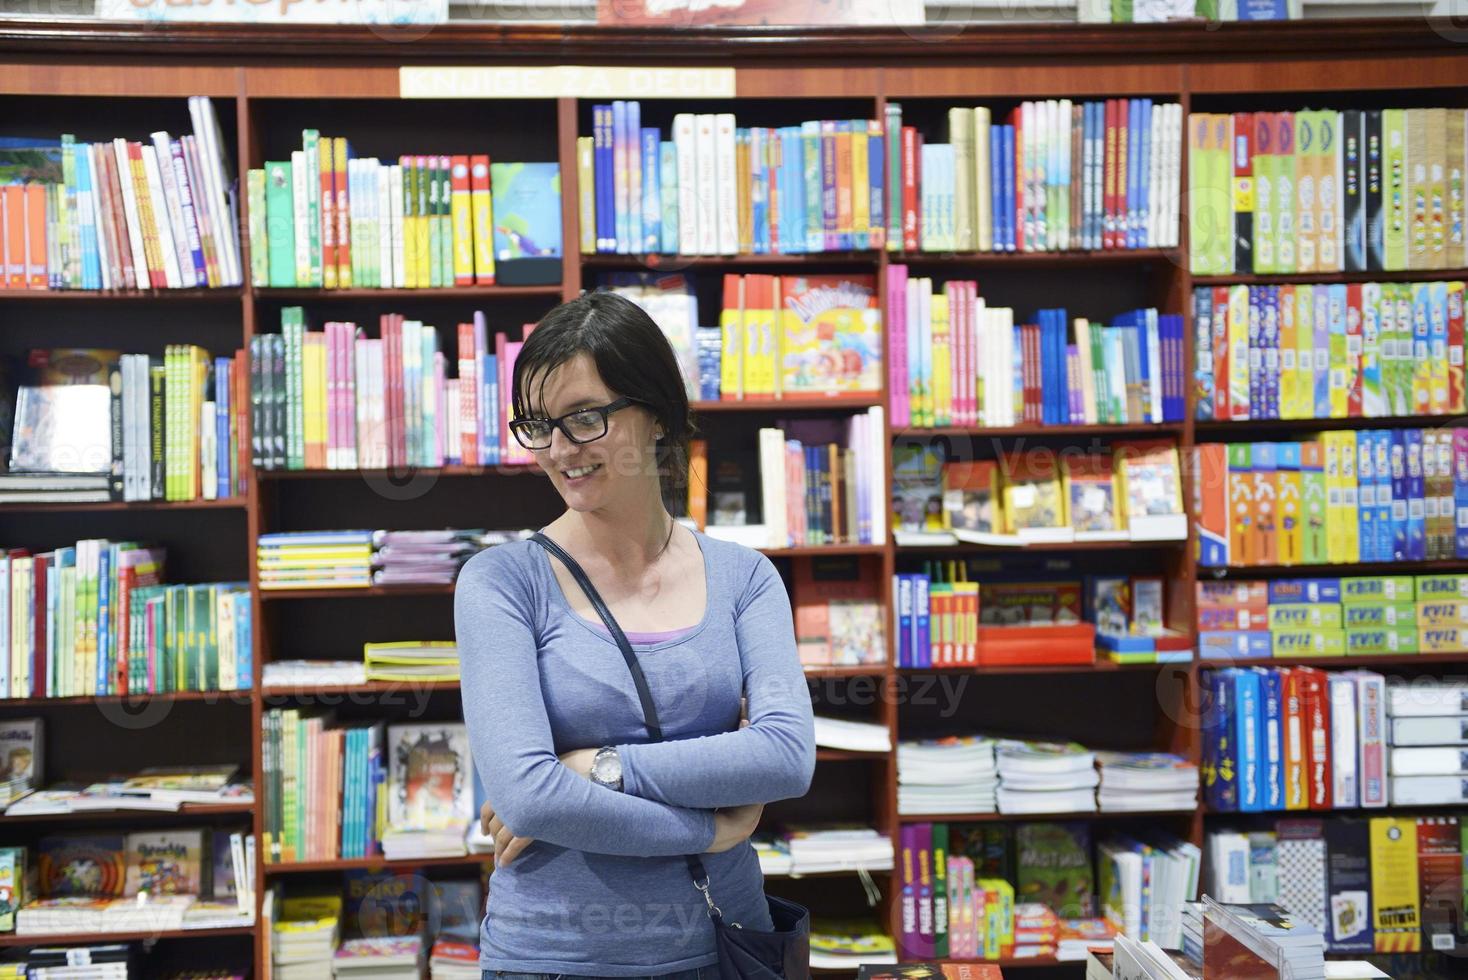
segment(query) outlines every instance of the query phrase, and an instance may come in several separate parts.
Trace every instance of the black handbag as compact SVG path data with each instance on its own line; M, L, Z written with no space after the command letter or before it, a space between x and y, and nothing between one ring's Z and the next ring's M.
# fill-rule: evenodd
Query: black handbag
M697 855L685 855L693 886L703 895L714 928L720 980L806 980L809 976L809 939L810 917L808 909L796 903L766 895L773 927L771 931L748 929L725 919L710 893L710 882L702 861ZM538 532L531 538L565 565L582 589L616 642L631 674L642 706L646 728L654 741L663 741L663 735L647 681L629 641L585 572L567 552L549 538Z

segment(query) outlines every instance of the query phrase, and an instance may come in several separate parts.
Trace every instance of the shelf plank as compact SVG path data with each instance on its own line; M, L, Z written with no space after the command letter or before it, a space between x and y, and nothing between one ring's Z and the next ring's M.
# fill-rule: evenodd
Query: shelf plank
M265 688L261 697L266 701L287 701L294 698L362 694L370 695L383 694L452 691L460 690L460 681L437 681L371 681L357 685L302 685L294 687L284 687L278 686Z
M855 761L886 761L891 757L891 753L884 751L859 751L824 748L816 748L816 762Z
M1256 817L1276 819L1290 819L1297 812L1313 818L1317 814L1322 818L1341 816L1390 816L1400 811L1415 812L1434 812L1451 811L1456 812L1468 810L1468 802L1433 804L1400 804L1393 802L1389 806L1379 807L1334 808L1327 810L1289 811L1278 810L1274 811L1248 812L1219 810L1205 805L1201 809L1205 817Z
M454 591L453 584L425 584L419 585L369 586L334 588L259 589L259 597L263 601L322 599L353 599L401 596L452 596Z
M808 557L828 555L882 555L885 551L884 545L876 544L834 544L830 545L803 546L784 548L773 548L757 549L771 558L784 557Z
M1393 428L1437 428L1448 426L1468 425L1468 417L1440 415L1371 418L1283 420L1272 419L1225 421L1195 421L1195 432L1201 442L1207 436L1233 439L1244 433L1261 432L1307 432Z
M1191 808L1186 810L1121 812L1109 811L1069 813L1002 814L994 813L960 814L921 814L915 815L899 814L898 819L903 823L925 823L929 822L962 823L976 822L991 823L1039 821L1090 821L1173 818L1191 820L1197 811Z
M996 675L1025 674L1109 673L1139 671L1156 671L1170 667L1186 669L1192 662L1118 664L1108 660L1099 659L1089 664L1029 664L1007 665L969 665L953 667L897 667L899 674L922 674L931 673Z
M1442 559L1438 560L1402 562L1374 562L1347 564L1229 566L1197 566L1198 580L1274 576L1292 576L1309 577L1313 576L1346 577L1468 572L1468 559Z
M1092 436L1106 438L1135 436L1144 437L1182 434L1184 423L1138 423L1119 425L1057 425L1027 424L1005 427L912 427L892 430L893 438L914 439L928 437L1016 438L1029 436L1044 437L1059 437Z
M40 822L151 821L235 815L250 815L254 809L254 802L228 802L203 804L184 804L176 811L134 809L87 810L71 813L0 815L0 826Z
M0 708L11 707L94 707L100 704L117 704L136 706L157 701L202 701L248 705L252 698L252 692L248 690L224 691L139 692L135 694L119 695L62 697L0 698Z
M195 938L206 939L233 936L250 936L255 934L257 928L253 925L211 929L153 931L149 932L112 932L79 934L75 933L54 933L22 936L11 933L0 934L0 947L61 946Z
M451 478L497 476L528 476L543 475L544 471L538 465L533 464L497 464L481 466L448 465L440 467L407 467L396 469L371 468L286 470L274 469L256 469L257 479L265 481L316 479L400 479L430 476Z
M280 287L258 288L253 291L256 298L298 301L312 300L397 299L413 298L424 299L437 299L472 298L477 299L560 298L563 287L559 284L523 286L465 286L426 288L361 288L339 289Z
M1063 266L1089 266L1099 264L1156 263L1170 263L1180 266L1185 262L1181 249L1144 248L1139 249L1084 250L1039 252L889 252L889 262L925 266L974 266L1003 267L1014 266L1044 268Z
M358 869L403 868L434 866L475 866L493 863L493 854L473 854L461 856L425 858L410 860L388 860L380 856L365 858L345 859L341 858L311 861L266 863L262 866L266 875L275 875L337 871Z
M878 677L884 676L887 671L887 664L868 664L860 665L805 666L804 670L805 676L809 679L832 678L847 678L871 676Z
M0 302L40 302L113 303L117 302L140 303L164 302L199 303L216 303L239 302L243 294L239 287L207 289L174 289L123 291L83 290L34 290L0 289Z
M700 256L649 254L581 254L580 262L583 269L644 269L663 272L672 272L692 268L734 268L750 266L806 266L843 264L874 265L878 260L878 251L838 251L792 254L751 254Z
M1220 286L1237 285L1341 283L1437 281L1468 279L1468 269L1428 270L1419 269L1396 271L1267 274L1241 274L1214 276L1193 276L1192 280L1193 286Z
M1234 661L1200 659L1199 664L1202 668L1219 669L1236 666L1305 666L1337 668L1411 666L1418 665L1422 666L1468 664L1468 652L1419 653L1322 657L1307 656L1262 658L1255 659L1245 658Z
M881 397L866 395L849 395L843 394L819 397L807 397L772 400L727 400L695 401L690 403L690 410L700 413L744 413L785 414L794 412L844 410L860 410L883 404Z
M999 546L969 543L960 541L956 544L926 544L899 545L895 548L899 554L923 554L940 553L982 554L992 556L1021 555L1040 552L1048 553L1082 551L1146 551L1180 549L1187 545L1187 539L1178 540L1122 541L1081 541L1046 543L1036 543L1020 546Z
M0 513L95 512L199 510L244 510L248 505L245 497L229 497L213 500L199 499L188 501L151 501L55 502L17 502L0 504Z

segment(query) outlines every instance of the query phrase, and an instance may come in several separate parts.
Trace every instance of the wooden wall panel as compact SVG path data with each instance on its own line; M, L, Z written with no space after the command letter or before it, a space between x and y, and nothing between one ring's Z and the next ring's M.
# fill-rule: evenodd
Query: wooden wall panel
M307 66L253 67L245 69L245 94L251 97L278 98L397 98L399 93L399 73L396 65L374 65L370 66L338 67Z
M798 71L788 68L757 67L736 69L736 89L738 98L766 98L771 97L794 98L876 98L883 69L870 67L830 68L803 68Z
M194 95L233 97L237 91L237 69L227 65L139 65L110 61L100 64L81 62L57 63L6 62L0 65L0 94L138 97L180 97Z
M1452 87L1468 87L1468 53L1422 54L1404 58L1395 55L1379 57L1272 60L1224 60L1200 63L1188 67L1188 88L1197 94L1308 91L1358 91L1374 89Z
M1138 95L1175 95L1183 88L1184 70L1181 65L1123 64L1100 67L1071 61L1065 65L1019 64L989 64L968 66L920 65L884 68L884 92L888 98L993 96L1022 98L1037 97L1066 97L1076 99L1091 97Z

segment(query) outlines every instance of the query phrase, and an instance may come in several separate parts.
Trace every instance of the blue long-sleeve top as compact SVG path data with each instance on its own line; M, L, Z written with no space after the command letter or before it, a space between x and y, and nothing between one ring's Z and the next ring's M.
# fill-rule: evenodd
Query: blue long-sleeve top
M481 937L481 966L484 970L644 977L714 964L713 929L682 855L701 853L713 896L727 919L752 928L771 928L757 856L748 842L719 854L702 854L715 839L713 809L801 796L807 791L814 768L814 732L808 691L796 651L789 598L772 563L758 552L695 533L704 558L707 602L704 617L692 630L666 642L635 646L663 727L665 742L650 743L631 674L609 633L574 612L553 573L550 556L531 540L497 546L475 555L460 572L455 597L455 626L461 662L463 703L474 761L490 801L507 828L537 842L492 877ZM616 745L622 762L624 787L621 793L595 784L562 765L558 756L571 750ZM740 696L746 696L749 727L738 729Z

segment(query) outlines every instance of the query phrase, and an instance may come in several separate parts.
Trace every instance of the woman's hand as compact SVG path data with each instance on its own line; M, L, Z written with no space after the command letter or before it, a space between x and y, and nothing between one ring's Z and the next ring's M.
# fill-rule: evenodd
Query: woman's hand
M507 865L534 841L530 838L518 837L498 818L490 802L486 801L481 807L480 818L482 832L494 840L494 862L497 867Z
M746 841L755 830L762 816L763 804L751 804L742 806L725 808L714 812L715 826L715 836L713 844L708 848L708 853L718 853L726 851Z

